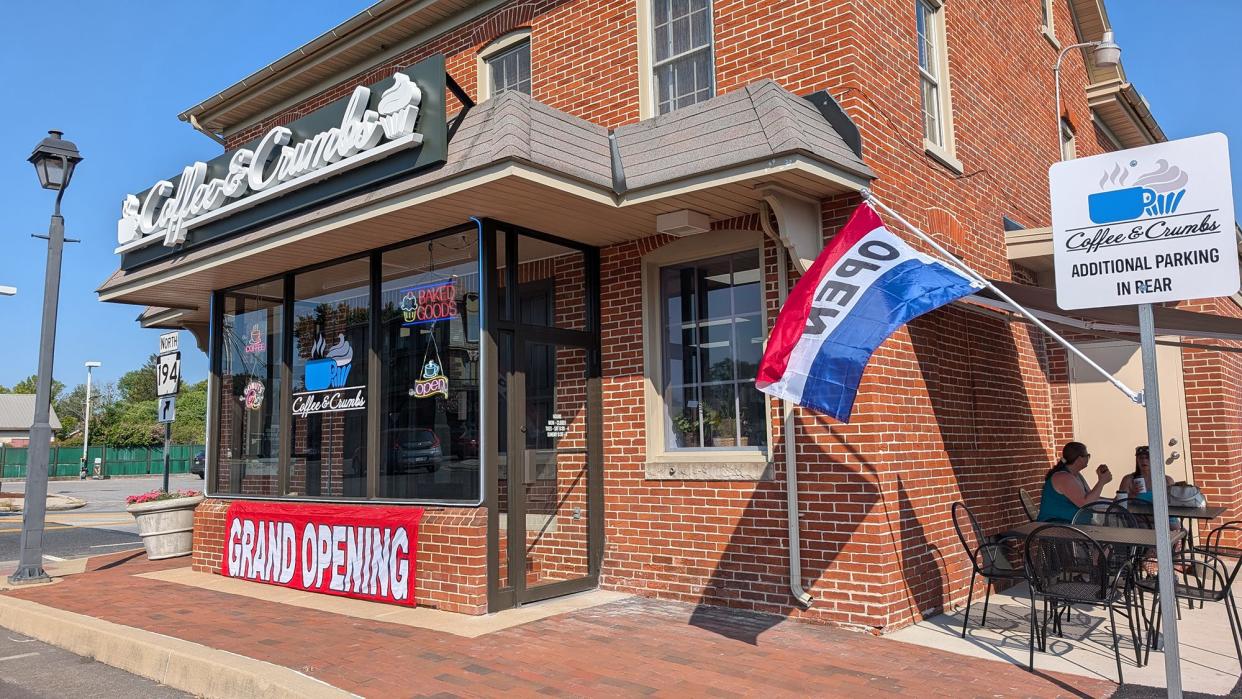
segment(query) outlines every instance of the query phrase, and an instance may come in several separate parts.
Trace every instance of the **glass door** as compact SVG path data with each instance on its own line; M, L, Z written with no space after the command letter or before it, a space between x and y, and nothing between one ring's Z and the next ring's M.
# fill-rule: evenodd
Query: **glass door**
M495 610L595 587L602 553L602 463L597 318L597 259L593 249L568 246L536 234L499 230L496 235L496 346L498 375L496 481L494 488L494 546L490 564L490 609Z

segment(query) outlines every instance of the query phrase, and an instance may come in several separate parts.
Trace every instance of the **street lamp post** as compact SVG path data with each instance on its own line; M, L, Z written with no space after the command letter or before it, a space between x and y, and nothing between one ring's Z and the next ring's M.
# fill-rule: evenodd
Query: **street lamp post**
M99 361L88 361L84 363L88 373L87 377L86 388L85 407L83 420L84 424L84 435L82 459L81 476L83 480L87 477L89 469L88 461L89 437L91 406L92 369L102 366ZM102 477L102 473L97 475Z
M1078 43L1066 47L1059 53L1054 67L1055 101L1056 112L1055 117L1059 160L1063 160L1062 135L1061 123L1062 115L1062 105L1060 81L1060 72L1064 57L1072 50L1082 48L1093 47L1092 53L1096 65L1100 67L1112 67L1118 65L1120 57L1120 47L1115 43L1112 31L1105 31L1101 40Z
M29 159L36 169L42 188L55 190L57 194L47 236L48 248L46 267L34 421L31 429L18 568L8 579L13 584L45 582L50 580L42 566L44 528L50 448L52 431L49 420L55 338L64 232L64 222L60 212L61 201L76 166L83 159L74 144L61 138L62 133L54 130L35 149Z

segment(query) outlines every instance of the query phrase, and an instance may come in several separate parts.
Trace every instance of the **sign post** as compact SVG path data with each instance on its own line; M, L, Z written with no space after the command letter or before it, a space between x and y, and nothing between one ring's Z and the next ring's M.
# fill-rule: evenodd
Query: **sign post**
M1153 304L1232 295L1239 290L1239 269L1227 141L1223 134L1215 133L1053 164L1050 170L1053 242L1058 305L1065 309L1137 305L1145 387L1138 400L1145 408L1152 476L1152 488L1167 687L1169 697L1182 697L1177 621L1177 601L1174 594L1171 540L1169 531L1163 436L1160 413Z
M180 383L180 367L179 336L177 331L160 335L156 372L158 403L157 420L164 424L163 473L163 491L168 492L170 477L170 448L172 423L175 419L175 397L179 391Z

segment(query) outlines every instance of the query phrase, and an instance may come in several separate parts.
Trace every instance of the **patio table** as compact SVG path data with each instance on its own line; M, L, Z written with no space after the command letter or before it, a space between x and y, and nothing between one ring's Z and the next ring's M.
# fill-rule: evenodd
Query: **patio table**
M1156 534L1155 529L1113 527L1094 525L1069 525L1060 523L1040 522L1027 522L1007 530L1000 535L1003 538L1016 538L1027 539L1036 529L1049 524L1059 524L1081 531L1102 544L1108 544L1154 548L1156 544ZM1181 540L1186 534L1184 529L1170 531L1170 541L1174 544ZM1049 534L1056 535L1055 531Z

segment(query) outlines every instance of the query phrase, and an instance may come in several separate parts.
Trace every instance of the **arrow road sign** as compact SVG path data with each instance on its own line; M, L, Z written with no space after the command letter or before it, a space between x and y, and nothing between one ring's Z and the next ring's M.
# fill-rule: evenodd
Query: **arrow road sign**
M175 396L160 397L157 412L157 421L160 423L171 423L175 421Z

